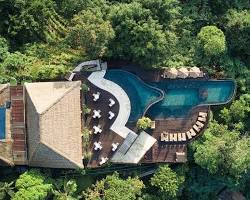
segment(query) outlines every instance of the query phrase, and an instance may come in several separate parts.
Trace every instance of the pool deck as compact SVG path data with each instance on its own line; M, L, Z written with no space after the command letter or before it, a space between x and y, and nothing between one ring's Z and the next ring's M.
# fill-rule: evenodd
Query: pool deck
M86 83L90 87L90 91L86 94L86 104L89 108L99 110L100 108L102 117L98 120L92 118L92 113L89 115L84 123L90 130L93 130L93 126L100 124L103 131L99 134L92 134L90 138L90 143L89 150L92 151L92 156L87 165L87 167L92 168L100 167L99 163L102 156L103 157L108 157L110 160L114 154L111 149L112 149L111 144L117 142L121 145L124 140L124 138L114 132L110 128L117 116L111 120L110 120L105 116L110 110L108 103L109 98L113 98L116 103L112 108L112 112L118 113L120 109L118 101L116 97L110 93L97 87L89 82L87 78L91 73L82 73L75 76L74 80L81 80ZM199 111L205 112L209 112L209 106L200 106L191 110L188 116L184 118L170 118L158 120L155 120L156 125L155 129L146 130L147 133L154 137L158 141L150 149L145 155L140 162L143 163L172 163L185 162L187 157L187 146L191 141L181 142L170 142L166 143L160 141L160 135L163 131L172 132L185 132L191 128L195 123L197 119ZM129 70L131 72L137 75L142 79L148 81L152 80L156 81L161 79L160 72L156 70L152 73L152 71L140 71L139 74ZM127 123L126 126L134 132L136 133L138 131L135 123ZM96 91L100 91L102 96L97 102L94 102L92 94L98 92ZM102 144L102 150L96 151L94 149L94 142L98 142L99 140ZM185 157L181 162L181 160L177 161L176 152L184 153ZM194 139L202 134L207 126L207 121L204 127Z

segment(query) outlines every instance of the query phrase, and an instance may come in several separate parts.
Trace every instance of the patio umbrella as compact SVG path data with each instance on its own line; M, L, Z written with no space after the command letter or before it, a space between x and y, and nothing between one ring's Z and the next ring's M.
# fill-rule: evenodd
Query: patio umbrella
M182 68L178 69L178 77L180 78L184 78L188 77L189 73L188 69L184 67L180 67Z
M171 69L166 70L165 74L167 78L173 79L177 77L178 73L177 69L173 68L169 68Z
M193 78L196 78L200 76L201 72L199 68L197 67L192 67L189 71L189 76Z

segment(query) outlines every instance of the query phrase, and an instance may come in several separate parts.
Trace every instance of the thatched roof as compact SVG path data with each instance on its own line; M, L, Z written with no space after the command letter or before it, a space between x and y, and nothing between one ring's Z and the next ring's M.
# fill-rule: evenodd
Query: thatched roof
M28 161L30 166L57 168L74 168L83 167L82 160L81 122L80 93L80 89L81 82L55 82L33 83L25 83L26 95L26 112L28 143Z
M177 77L178 73L178 70L174 68L169 68L171 69L166 70L165 74L167 78L173 79Z
M178 77L180 78L184 78L188 77L189 73L188 69L184 67L180 67L182 68L178 69Z
M189 71L189 76L193 78L196 78L200 76L201 72L199 68L197 67L192 67Z

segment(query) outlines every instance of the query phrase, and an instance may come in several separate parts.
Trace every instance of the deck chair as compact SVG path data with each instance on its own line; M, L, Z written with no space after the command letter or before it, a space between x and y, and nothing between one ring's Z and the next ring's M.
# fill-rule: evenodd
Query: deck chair
M200 132L200 128L195 124L194 126L193 124L193 129L197 131L198 132Z
M197 121L196 124L198 127L199 128L203 128L204 126L204 124L199 121Z
M188 139L192 139L192 136L190 131L188 131L187 130L186 135Z
M207 117L207 113L203 112L199 112L199 116L205 118Z
M184 133L178 133L178 141L186 141L186 134Z
M198 117L198 121L205 122L206 122L206 118L202 117Z
M175 141L173 142L178 141L178 138L177 133L170 133L169 136L169 141Z
M190 133L192 137L197 135L196 134L196 133L192 127L190 130Z

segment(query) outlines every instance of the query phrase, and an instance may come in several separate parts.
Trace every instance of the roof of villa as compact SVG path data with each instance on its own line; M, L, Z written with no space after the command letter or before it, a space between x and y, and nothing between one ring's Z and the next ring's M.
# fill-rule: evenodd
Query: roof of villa
M29 155L28 160L30 166L35 166L57 168L74 168L83 167L82 160L81 120L80 93L81 81L77 81L75 82L54 82L32 83L25 83L26 95L26 111L28 143L28 151Z

